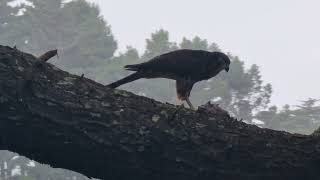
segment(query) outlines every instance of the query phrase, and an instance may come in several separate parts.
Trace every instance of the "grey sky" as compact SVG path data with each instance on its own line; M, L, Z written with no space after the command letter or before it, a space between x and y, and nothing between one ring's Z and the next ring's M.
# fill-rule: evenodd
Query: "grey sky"
M131 45L142 51L145 45L145 39L154 31L161 28L168 30L173 41L180 41L184 35L190 38L197 35L219 44L222 49L237 55L248 64L257 63L261 68L263 79L273 84L274 92L272 99L273 104L282 105L286 103L297 104L299 100L303 100L309 97L320 98L319 72L320 62L320 25L319 21L320 13L320 1L316 0L237 0L140 0L133 1L125 0L91 0L100 5L103 15L112 28L121 49L125 49L125 45Z

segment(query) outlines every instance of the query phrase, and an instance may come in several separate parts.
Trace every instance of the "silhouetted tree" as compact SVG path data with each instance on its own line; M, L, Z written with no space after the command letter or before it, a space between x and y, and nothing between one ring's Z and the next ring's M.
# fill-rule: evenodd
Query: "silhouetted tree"
M0 41L4 40L10 44L16 44L18 48L34 54L40 54L52 49L59 49L61 59L52 62L65 69L73 72L90 74L94 77L93 72L105 61L112 57L117 47L117 43L115 41L110 28L103 19L97 6L89 3L84 0L65 2L61 0L28 0L33 6L27 6L24 14L20 16L19 21L14 22L15 32L5 32Z
M43 165L32 161L24 157L18 155L18 154L7 151L0 151L0 179L3 180L41 180L45 179L60 180L70 179L83 180L87 180L88 178L78 173L67 170L51 168L51 167L47 165Z
M96 80L100 82L106 83L117 80L131 73L130 71L127 71L122 67L127 64L139 63L140 59L139 53L138 53L137 49L134 48L130 46L127 46L127 48L125 52L120 52L119 55L114 57L108 61L105 61L102 66L103 67L101 71L100 70L96 76Z
M176 43L172 42L169 41L169 32L162 29L161 29L151 34L151 38L150 39L146 39L146 49L142 57L142 59L146 59L144 60L150 59L161 54L172 51L178 49Z
M320 105L318 104L319 100L317 99L309 98L309 99L302 101L301 104L296 106L292 109L289 105L285 105L278 113L275 107L271 108L267 111L262 111L257 114L256 118L265 122L265 127L278 130L283 130L294 133L309 134L313 132L320 124Z
M180 48L185 49L203 50L208 50L208 43L206 39L201 39L201 38L197 36L192 39L193 40L188 40L188 39L184 37L182 40L182 42L180 44Z
M276 106L272 106L267 109L269 110L264 110L260 111L256 114L254 118L255 118L264 122L264 127L271 127L274 121L276 121L276 119L275 118L278 112L278 108Z

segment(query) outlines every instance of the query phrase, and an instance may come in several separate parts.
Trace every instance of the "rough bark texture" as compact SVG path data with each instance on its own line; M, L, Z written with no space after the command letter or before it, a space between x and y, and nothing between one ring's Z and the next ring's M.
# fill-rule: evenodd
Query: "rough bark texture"
M48 164L54 167L64 168L76 171L88 176L109 180L116 179L164 179L168 180L211 179L235 179L239 180L256 179L271 179L275 180L294 179L319 179L320 159L320 138L315 136L294 135L289 133L260 128L236 120L215 105L209 105L196 111L165 104L123 91L110 89L88 79L79 77L60 70L48 63L40 62L33 56L8 47L0 46L0 149L13 151L42 163Z

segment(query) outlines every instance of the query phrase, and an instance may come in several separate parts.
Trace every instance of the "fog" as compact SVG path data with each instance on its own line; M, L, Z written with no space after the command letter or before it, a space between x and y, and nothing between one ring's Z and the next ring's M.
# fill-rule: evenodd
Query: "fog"
M196 107L209 102L216 104L238 120L265 128L303 134L312 134L320 125L320 89L318 68L320 64L320 24L318 23L320 2L315 0L270 0L266 1L248 0L173 0L139 0L135 1L123 0L112 1L108 0L29 0L26 6L15 7L24 1L0 0L0 44L13 47L36 56L53 49L58 49L59 58L51 58L48 62L70 73L84 76L105 85L115 82L131 73L125 70L122 66L144 62L164 53L182 48L202 50L215 50L230 54L231 63L229 72L221 72L212 79L199 82L193 87L190 99ZM28 177L32 179L71 179L85 180L90 179L77 173L44 166L21 156L7 151L0 151L0 179L9 179L13 177ZM165 103L177 104L176 86L174 81L166 79L140 79L118 88Z
M300 1L296 0L272 0L266 1L244 0L240 1L234 0L197 0L187 1L177 0L173 1L169 0L156 1L145 0L133 1L119 0L115 1L105 0L91 0L99 5L106 21L111 24L112 30L119 44L120 50L124 50L127 45L131 45L143 52L145 45L145 39L156 30L162 28L170 32L170 38L175 41L180 41L185 36L191 38L196 35L217 43L222 49L240 57L247 65L256 64L260 67L263 80L272 84L274 91L271 104L281 106L285 104L294 105L309 97L319 98L320 86L318 78L320 74L318 70L320 63L320 35L320 26L318 22L320 2L315 0Z

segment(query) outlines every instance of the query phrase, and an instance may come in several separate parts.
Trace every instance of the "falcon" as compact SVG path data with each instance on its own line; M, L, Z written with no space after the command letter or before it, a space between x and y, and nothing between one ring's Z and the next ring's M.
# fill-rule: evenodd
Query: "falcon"
M149 61L138 64L127 65L123 67L130 71L134 71L134 73L117 81L106 86L110 88L115 88L124 84L143 78L149 79L154 78L165 78L169 79L176 80L176 86L177 98L182 101L186 101L190 108L195 109L189 99L190 93L194 84L198 82L203 80L207 80L217 75L220 71L225 70L227 73L229 70L230 60L228 56L221 52L211 52L200 50L182 49L163 54L153 58Z

